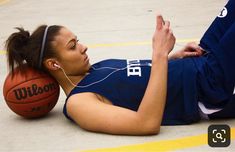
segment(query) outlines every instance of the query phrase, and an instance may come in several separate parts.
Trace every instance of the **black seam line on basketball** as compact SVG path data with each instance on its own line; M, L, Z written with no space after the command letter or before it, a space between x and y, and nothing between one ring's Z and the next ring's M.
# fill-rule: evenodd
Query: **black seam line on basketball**
M37 77L27 80L28 81L35 80L36 79L48 77L49 76L47 76L42 77ZM9 92L15 87L18 85L22 84L26 81L22 82L18 84L11 87L8 91ZM7 95L5 96L8 96L8 92ZM54 82L56 82L55 80ZM50 78L51 77L49 77L49 78Z
M45 76L42 77L38 77L32 78L28 80L27 81L34 80L35 79L49 77L45 75ZM21 84L25 82L25 81L23 82L22 82L16 85L12 86L9 90L10 92L12 89L13 88L16 86Z
M34 100L34 101L29 103L29 102L22 103L14 102L10 100L6 101L8 102L16 104L26 104L35 103L43 99L38 99ZM46 98L47 98L53 95L54 95L54 91L53 94L48 95L50 96L43 97ZM58 96L58 98L59 98L59 97ZM57 100L58 100L58 99L57 98Z

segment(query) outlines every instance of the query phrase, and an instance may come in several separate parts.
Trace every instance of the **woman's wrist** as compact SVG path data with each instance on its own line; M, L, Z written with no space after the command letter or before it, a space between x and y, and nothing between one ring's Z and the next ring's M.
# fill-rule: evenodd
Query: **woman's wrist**
M161 52L153 51L152 58L152 62L158 61L161 60L166 60L164 59L168 60L168 53L166 52Z

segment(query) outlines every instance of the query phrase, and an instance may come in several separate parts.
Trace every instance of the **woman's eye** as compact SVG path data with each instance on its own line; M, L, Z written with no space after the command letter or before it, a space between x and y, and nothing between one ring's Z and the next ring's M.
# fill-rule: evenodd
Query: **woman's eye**
M76 43L74 43L72 47L71 48L71 49L75 49L76 47Z
M75 41L71 48L72 49L76 49L77 44L79 41L79 39L77 39L76 42Z

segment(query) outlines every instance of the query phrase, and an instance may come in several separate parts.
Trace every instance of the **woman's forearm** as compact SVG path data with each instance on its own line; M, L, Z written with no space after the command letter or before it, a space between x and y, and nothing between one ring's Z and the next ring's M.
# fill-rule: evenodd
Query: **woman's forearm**
M150 77L145 93L139 108L137 112L138 114L141 118L144 123L149 127L153 129L159 130L160 128L161 123L163 115L166 100L167 86L167 76L168 62L168 58L167 54L155 54L152 61L152 65Z
M138 110L137 113L139 119L140 117L140 121L143 126L147 130L158 133L159 132L162 119L165 106L167 90L167 84L168 62L168 55L173 48L175 43L175 38L170 27L170 22L168 21L164 21L162 16L161 15L157 15L156 20L157 25L152 40L153 53L152 54L152 66L149 81L144 95Z

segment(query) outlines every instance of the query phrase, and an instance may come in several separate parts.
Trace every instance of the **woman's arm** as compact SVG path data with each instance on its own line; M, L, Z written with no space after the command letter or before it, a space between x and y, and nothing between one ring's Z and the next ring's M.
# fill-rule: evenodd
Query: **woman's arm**
M82 93L71 96L68 101L67 106L67 110L70 117L83 128L90 131L101 132L113 134L143 135L152 134L156 134L160 131L160 127L161 123L166 100L167 84L168 55L168 54L172 49L175 42L175 38L172 33L169 22L164 22L162 16L158 15L157 18L157 23L156 30L153 36L153 46L152 61L152 65L149 82L143 98L137 112L124 108L106 104L99 101L96 96L92 93Z
M168 58L169 60L174 59L181 59L187 57L193 57L200 56L204 53L202 48L196 43L194 42L189 42L191 43L187 43L186 46L179 50L175 51L171 51L168 56Z
M138 110L138 115L143 118L141 119L149 120L145 123L150 123L148 124L154 128L154 129L159 131L163 115L166 100L167 86L168 56L169 52L173 49L175 42L175 38L170 28L170 22L166 21L165 23L162 17L163 16L157 16L157 26L155 32L153 36L153 40L152 44L153 46L152 61L152 65L150 77L147 88L142 101Z

